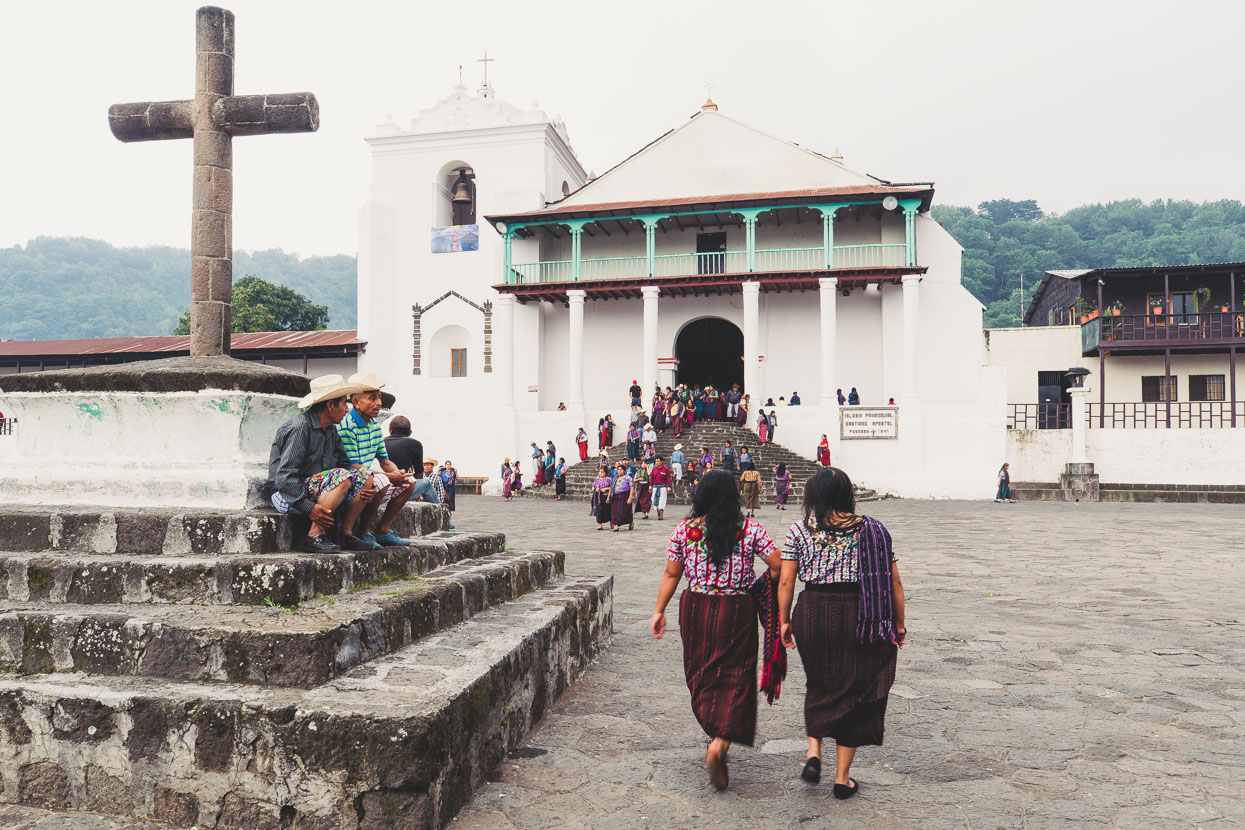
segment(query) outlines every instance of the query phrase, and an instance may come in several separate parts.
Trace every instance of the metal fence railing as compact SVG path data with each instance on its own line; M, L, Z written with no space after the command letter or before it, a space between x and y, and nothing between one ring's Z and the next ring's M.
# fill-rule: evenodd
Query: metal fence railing
M1067 429L1071 428L1070 415L1070 405L1065 403L1030 403L1026 404L1009 404L1007 428L1018 430L1049 429Z
M1112 428L1117 429L1140 428L1216 428L1245 427L1245 402L1210 401L1204 402L1175 401L1171 402L1142 402L1090 403L1088 407L1088 427L1093 428Z

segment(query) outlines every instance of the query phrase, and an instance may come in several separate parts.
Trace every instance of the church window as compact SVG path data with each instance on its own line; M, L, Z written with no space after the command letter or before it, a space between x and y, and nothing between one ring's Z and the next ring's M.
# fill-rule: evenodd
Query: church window
M456 348L451 350L451 377L467 377L467 348Z
M564 198L570 195L571 190L568 182L564 180L561 185L562 194Z
M1221 374L1216 375L1190 375L1189 380L1189 400L1198 402L1225 401L1225 376Z
M1178 401L1178 378L1174 376L1167 378L1163 376L1143 376L1141 380L1142 386L1142 401L1147 403L1174 401ZM1165 393L1165 380L1170 380L1170 398Z

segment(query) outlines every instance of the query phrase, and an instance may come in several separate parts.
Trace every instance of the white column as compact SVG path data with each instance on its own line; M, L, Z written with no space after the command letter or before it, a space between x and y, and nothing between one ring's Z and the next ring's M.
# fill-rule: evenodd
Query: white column
M514 313L515 299L512 294L501 293L494 302L495 314L494 318L495 340L493 355L494 372L498 386L497 400L499 407L513 411L515 402L514 391Z
M837 406L836 384L837 372L837 278L820 278L819 283L820 313L820 358L821 402L823 406Z
M919 297L920 275L904 275L902 279L903 317L903 384L901 405L917 405L919 401L919 322L920 318Z
M759 322L759 300L760 286L757 281L742 282L743 303L744 367L744 391L752 397L752 409L749 416L755 416L756 408L765 401L758 386Z
M1087 444L1087 414L1086 399L1089 391L1086 387L1074 388L1068 390L1070 398L1072 437L1072 463L1088 463Z
M583 367L583 353L584 315L586 291L573 289L567 291L569 307L569 368L568 399L567 403L569 408L582 408L584 404Z
M660 294L660 288L655 286L645 286L641 288L643 300L643 330L642 353L643 364L641 374L642 400L647 401L652 394L658 378L658 301Z

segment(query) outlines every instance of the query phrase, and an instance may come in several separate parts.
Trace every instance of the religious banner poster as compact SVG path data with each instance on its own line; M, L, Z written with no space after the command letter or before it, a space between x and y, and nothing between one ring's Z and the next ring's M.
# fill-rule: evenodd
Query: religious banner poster
M431 253L449 253L479 250L479 228L477 224L437 227L431 228L432 238Z
M841 424L841 439L898 439L898 406L873 407L847 406L840 408Z

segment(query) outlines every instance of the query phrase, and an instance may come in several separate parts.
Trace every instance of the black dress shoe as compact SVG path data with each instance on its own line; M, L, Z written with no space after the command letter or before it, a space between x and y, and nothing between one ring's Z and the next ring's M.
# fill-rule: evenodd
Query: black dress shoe
M352 534L345 534L343 541L343 546L346 550L355 551L368 551L379 548L380 546L362 539Z
M847 799L857 794L859 790L858 782L848 779L852 782L850 786L836 783L833 788L833 794L836 799L843 800Z
M317 536L311 536L307 537L302 546L301 551L307 553L336 553L341 551L340 547L336 544L325 534Z
M801 773L801 778L807 782L813 784L819 784L821 775L821 762L820 758L814 757L808 757Z

